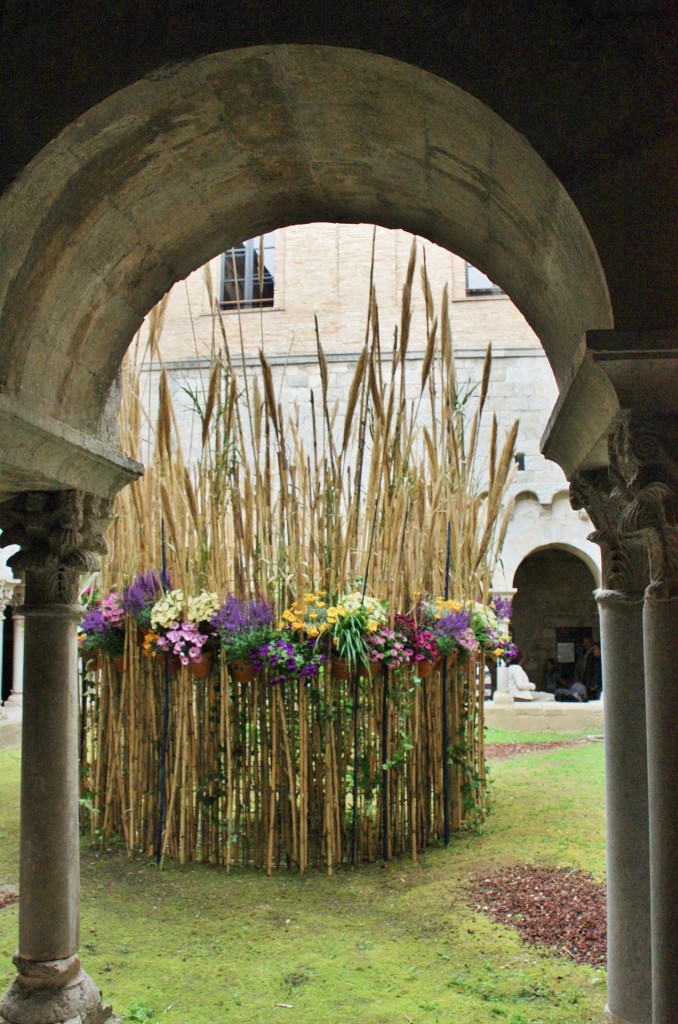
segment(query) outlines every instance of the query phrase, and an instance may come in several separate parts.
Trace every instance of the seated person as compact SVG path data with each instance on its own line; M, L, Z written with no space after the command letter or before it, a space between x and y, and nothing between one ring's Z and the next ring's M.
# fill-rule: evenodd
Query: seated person
M573 681L569 687L562 684L556 689L555 696L555 700L561 702L588 702L588 694L585 685L580 681Z
M533 700L531 691L536 689L535 684L530 681L522 666L523 657L516 653L515 659L509 665L507 669L508 677L508 692L514 699L521 700Z
M554 694L560 685L560 675L557 664L552 658L546 660L544 668L544 690L548 693Z

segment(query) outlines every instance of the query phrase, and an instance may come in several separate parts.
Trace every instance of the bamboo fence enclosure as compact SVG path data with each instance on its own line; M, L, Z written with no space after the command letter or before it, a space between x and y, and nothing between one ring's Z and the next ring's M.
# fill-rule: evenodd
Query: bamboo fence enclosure
M442 667L419 681L409 672L398 676L382 673L358 681L356 813L353 817L354 680L333 680L330 671L312 687L303 681L271 687L264 678L245 684L235 681L225 667L196 680L186 668L170 676L167 764L162 853L183 863L196 860L225 866L252 865L258 868L325 866L330 874L335 865L416 853L431 842L444 838ZM92 828L106 835L121 834L130 853L155 853L160 805L159 777L162 747L164 675L161 662L151 663L133 650L123 674L107 662L92 677L87 709L89 742L88 778L93 794ZM454 739L449 765L449 820L452 831L483 815L486 799L482 757L481 703L476 696L476 665L473 661L445 672L448 689L448 735Z
M490 350L476 393L457 382L446 290L438 320L424 266L421 276L428 320L418 402L405 399L405 361L410 341L410 304L417 257L413 246L387 378L383 374L377 300L372 290L363 347L343 409L328 404L329 367L317 333L321 394L310 393L312 432L302 437L297 409L283 413L263 351L258 372L236 374L219 308L211 296L217 344L205 393L193 395L202 451L196 464L184 461L168 375L162 369L153 459L143 478L120 494L99 582L100 591L123 586L140 570L157 569L165 556L174 585L190 595L201 588L271 601L278 615L309 589L322 588L330 595L361 589L387 603L392 625L395 612L413 613L422 594L488 603L492 570L500 551L511 510L505 501L518 424L500 441L495 418L480 472L479 437L491 366ZM247 683L238 682L222 657L205 678L195 678L187 668L169 674L162 658L146 657L133 624L128 623L124 667L119 672L106 657L84 679L82 773L93 835L122 835L128 850L231 866L323 868L416 852L485 815L487 799L483 754L482 657L453 660L421 678L411 669L340 679L330 661L311 682L299 678L273 685L264 671ZM140 396L138 364L131 358L124 381L121 443L136 458L150 415ZM164 303L151 313L150 354L158 360Z

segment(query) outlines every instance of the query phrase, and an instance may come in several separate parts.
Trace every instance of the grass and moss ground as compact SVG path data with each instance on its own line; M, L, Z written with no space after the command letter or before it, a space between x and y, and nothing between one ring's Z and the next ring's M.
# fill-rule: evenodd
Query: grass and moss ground
M120 849L98 852L84 847L82 862L82 961L115 1009L130 1022L162 1021L195 1024L226 1020L241 1024L395 1024L409 1020L419 1024L599 1024L605 1002L605 973L524 945L516 934L468 908L463 890L470 877L493 866L529 863L580 868L604 878L603 744L589 743L498 762L493 766L492 811L482 836L457 837L448 849L430 848L417 866L405 861L338 871L332 879L314 871L304 878L282 871L270 879L246 869L229 874L204 866L168 867L161 873L147 860L129 860ZM0 883L18 884L18 820L19 754L15 751L0 753ZM17 931L17 907L0 911L0 991L10 982ZM521 742L527 735L492 733L491 742Z

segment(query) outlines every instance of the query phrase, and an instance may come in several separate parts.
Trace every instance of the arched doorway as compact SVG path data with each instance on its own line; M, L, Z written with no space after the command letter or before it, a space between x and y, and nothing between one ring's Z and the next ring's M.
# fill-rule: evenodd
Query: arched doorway
M513 582L516 591L513 601L512 627L515 639L525 659L524 666L531 680L542 688L545 661L549 658L557 661L563 679L573 679L575 661L584 635L599 637L598 611L593 592L597 584L598 569L583 553L555 545L531 552L518 566Z

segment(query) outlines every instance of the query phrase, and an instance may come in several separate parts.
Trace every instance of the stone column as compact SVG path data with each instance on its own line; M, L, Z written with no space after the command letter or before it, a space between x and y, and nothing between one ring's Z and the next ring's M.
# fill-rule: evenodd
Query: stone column
M650 924L650 869L644 663L643 658L643 592L648 579L647 557L642 540L627 539L620 533L627 501L607 469L582 474L571 484L571 503L576 509L585 507L596 529L589 539L601 545L604 588L596 593L599 608L603 675L606 784L608 1001L604 1014L609 1024L650 1024L652 1015Z
M102 1024L111 1018L111 1009L103 1005L96 985L82 969L77 955L79 940L79 828L77 622L80 610L76 603L80 573L97 567L96 554L103 550L102 530L109 510L107 502L74 491L30 493L0 507L0 526L22 550L11 561L26 574L25 616L24 696L22 749L19 949L13 960L19 973L0 1003L0 1024Z
M630 501L626 514L627 529L647 538L651 574L643 613L646 692L650 841L652 983L653 1024L673 1024L678 1018L678 857L675 850L678 836L678 718L675 711L675 695L678 688L678 434L674 417L639 417L629 413L620 416L615 435L615 458L627 484Z
M4 618L5 610L12 600L14 587L14 582L0 578L0 681L2 680L4 657ZM0 712L0 719L2 716L2 712Z
M21 707L23 702L24 647L24 636L25 622L23 614L15 608L13 614L13 638L12 661L12 692L7 703Z

